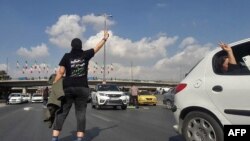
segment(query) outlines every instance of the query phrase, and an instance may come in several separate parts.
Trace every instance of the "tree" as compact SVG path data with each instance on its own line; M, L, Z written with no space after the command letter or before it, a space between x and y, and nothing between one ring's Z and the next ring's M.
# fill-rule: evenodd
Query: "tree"
M12 78L5 72L7 71L1 70L0 71L0 80L10 80Z

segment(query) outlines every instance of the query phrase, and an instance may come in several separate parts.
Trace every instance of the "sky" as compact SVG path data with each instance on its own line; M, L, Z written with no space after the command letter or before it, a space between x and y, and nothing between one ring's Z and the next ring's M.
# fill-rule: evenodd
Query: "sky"
M226 43L230 43L250 37L250 26L249 9L250 1L246 0L207 0L203 1L197 0L95 0L76 0L72 1L66 0L21 0L0 0L0 70L6 70L12 78L27 77L46 77L55 72L63 55L71 50L70 42L74 38L80 38L83 42L83 50L93 48L102 39L105 19L102 15L106 13L113 16L106 19L107 26L110 36L105 46L106 50L106 79L112 79L180 81L189 70L202 58L209 52L218 47L218 42L222 41ZM89 66L89 77L103 78L103 54L104 47L91 60Z

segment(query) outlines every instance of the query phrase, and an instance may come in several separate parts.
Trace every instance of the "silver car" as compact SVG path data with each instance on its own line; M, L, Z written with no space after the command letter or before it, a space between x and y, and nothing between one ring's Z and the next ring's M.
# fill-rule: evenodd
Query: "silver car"
M166 108L171 110L174 104L174 94L175 88L170 88L167 92L163 94L163 104L167 105L166 106Z

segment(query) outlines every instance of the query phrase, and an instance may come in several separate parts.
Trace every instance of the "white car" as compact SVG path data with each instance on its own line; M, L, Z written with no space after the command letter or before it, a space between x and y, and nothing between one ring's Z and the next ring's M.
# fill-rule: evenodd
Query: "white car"
M19 104L24 102L23 97L21 93L13 93L9 95L9 99L8 104Z
M30 102L31 101L31 97L30 94L22 94L24 102Z
M121 109L125 110L127 107L128 102L129 102L127 97L124 92L120 91L120 90L117 85L111 84L98 84L97 86L96 84L95 92L94 90L91 94L92 100L92 107L98 109L102 108L104 106L113 106L115 109L117 106L121 106Z
M31 100L32 103L39 102L43 102L43 96L39 94L33 94Z
M250 51L250 39L247 39L230 44L237 62L247 69L248 72L242 72L228 73L222 74L217 64L217 59L226 54L219 47L211 52L198 63L176 87L175 100L175 106L172 110L174 114L177 124L173 126L179 133L183 135L186 141L198 141L202 140L217 141L224 141L224 134L223 129L224 125L246 125L250 123L250 89L249 85L250 79L250 74L247 66L250 66L248 58Z

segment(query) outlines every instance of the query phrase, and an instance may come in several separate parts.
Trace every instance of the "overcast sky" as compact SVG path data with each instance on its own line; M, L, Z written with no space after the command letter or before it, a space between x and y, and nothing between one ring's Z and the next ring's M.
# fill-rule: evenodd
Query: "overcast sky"
M100 15L104 13L110 14L114 17L108 19L107 22L110 37L106 44L107 68L107 78L114 78L131 79L131 71L132 69L134 79L149 80L157 80L178 81L203 57L210 51L216 48L219 41L223 41L229 43L249 37L250 31L250 26L249 9L250 1L246 0L207 0L203 1L197 0L103 0L76 0L72 1L66 0L45 0L41 1L27 0L0 0L0 70L8 70L8 73L14 78L28 76L26 77L48 76L55 71L64 53L69 52L71 48L70 44L72 39L77 37L83 40L83 49L93 48L103 38L104 18ZM103 49L92 58L89 68L89 76L93 76L102 77L103 57Z

